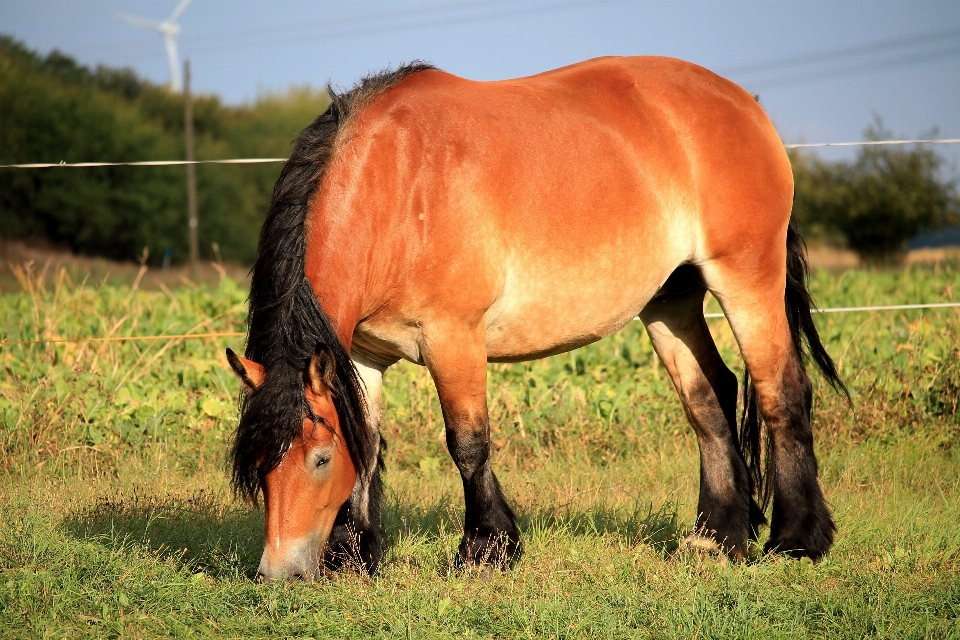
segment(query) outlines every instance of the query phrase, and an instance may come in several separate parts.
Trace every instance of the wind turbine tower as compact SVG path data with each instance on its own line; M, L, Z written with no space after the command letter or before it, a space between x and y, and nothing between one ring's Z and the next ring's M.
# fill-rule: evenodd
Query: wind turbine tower
M157 31L161 34L164 40L170 71L170 87L175 92L182 92L183 86L177 46L177 37L180 32L180 27L177 21L193 0L182 0L166 20L159 22L143 17L119 11L115 12L116 16L125 21L136 26Z

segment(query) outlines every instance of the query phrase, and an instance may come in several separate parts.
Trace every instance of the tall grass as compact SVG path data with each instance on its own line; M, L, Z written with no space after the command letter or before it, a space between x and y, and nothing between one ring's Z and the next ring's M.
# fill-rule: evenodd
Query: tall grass
M820 316L817 324L853 393L852 408L817 381L815 423L821 480L840 527L834 551L819 565L766 556L740 566L677 553L677 540L693 522L699 469L695 438L638 322L596 345L538 362L490 366L489 390L495 469L520 515L526 555L511 573L453 571L462 515L461 484L443 443L443 427L433 385L423 369L403 363L387 372L385 394L389 551L381 573L375 580L344 573L312 585L258 585L250 580L262 547L262 514L231 499L223 466L236 414L237 385L221 354L238 339L12 345L0 347L0 629L8 636L445 637L960 637L960 410L960 312L942 310ZM50 279L20 268L21 293L0 296L0 337L7 341L243 330L245 292L227 278L215 286L156 292L81 281L64 272ZM820 306L922 302L956 298L957 269L946 266L883 272L816 273L810 286ZM722 319L710 323L724 358L735 372L741 368L733 338Z

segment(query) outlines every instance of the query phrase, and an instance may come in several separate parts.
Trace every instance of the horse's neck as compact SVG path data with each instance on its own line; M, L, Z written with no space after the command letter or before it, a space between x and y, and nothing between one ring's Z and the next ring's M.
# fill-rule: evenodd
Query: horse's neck
M305 258L305 274L322 308L345 347L350 350L353 332L369 305L370 293L367 289L369 265L368 257L362 254L365 245L355 238L348 242L338 230L327 227L318 229L316 224L307 238Z

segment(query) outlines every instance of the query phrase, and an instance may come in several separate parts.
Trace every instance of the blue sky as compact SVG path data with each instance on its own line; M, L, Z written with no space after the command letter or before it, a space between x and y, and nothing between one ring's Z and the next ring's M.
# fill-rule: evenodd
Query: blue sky
M420 58L458 75L484 80L527 75L599 55L667 55L691 60L727 76L757 94L787 143L858 140L876 112L895 134L913 137L939 126L940 137L960 137L960 1L762 1L651 2L632 0L357 0L346 2L274 0L195 0L181 18L180 55L191 59L195 90L220 94L228 103L251 101L264 92L281 91L292 85L348 85L367 72ZM118 10L161 20L170 15L178 0L4 0L0 5L0 30L45 53L55 47L88 65L130 66L146 78L165 83L170 76L160 35L127 24L112 14ZM955 166L960 164L960 145L939 147ZM849 157L853 151L833 150L828 157Z

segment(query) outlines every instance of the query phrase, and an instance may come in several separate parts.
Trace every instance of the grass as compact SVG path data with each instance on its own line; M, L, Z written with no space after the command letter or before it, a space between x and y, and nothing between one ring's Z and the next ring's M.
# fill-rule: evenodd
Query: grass
M708 638L792 637L960 638L960 311L940 310L821 316L817 323L854 396L852 409L817 381L815 424L822 483L840 529L833 552L819 564L767 556L739 565L677 553L677 541L694 520L699 467L696 444L668 380L638 322L599 344L535 363L491 366L490 394L495 468L520 515L526 554L517 569L506 573L452 571L462 514L460 482L443 444L439 406L426 371L404 363L388 371L385 388L389 551L381 572L374 580L347 573L310 585L259 585L250 580L262 549L262 514L230 498L223 462L235 420L237 386L222 357L223 347L243 344L237 339L0 346L0 635L11 637L573 637ZM149 292L129 286L90 285L64 271L47 278L19 270L21 292L0 296L0 338L11 340L243 330L245 290L228 278L215 285ZM944 265L885 272L816 272L810 287L821 306L922 302L957 298L957 268ZM711 324L722 353L735 371L740 367L733 338L722 319Z

